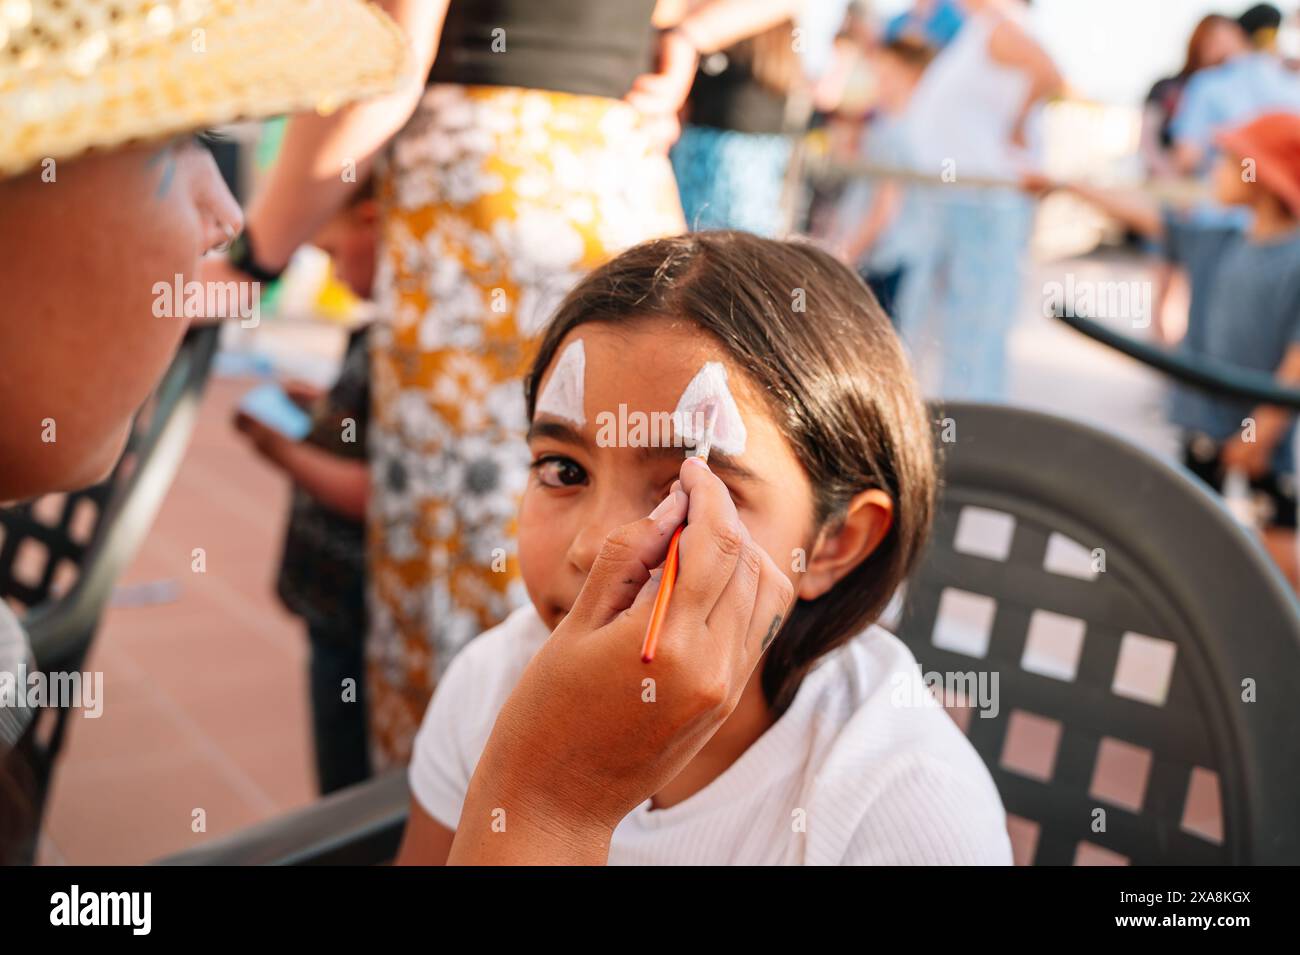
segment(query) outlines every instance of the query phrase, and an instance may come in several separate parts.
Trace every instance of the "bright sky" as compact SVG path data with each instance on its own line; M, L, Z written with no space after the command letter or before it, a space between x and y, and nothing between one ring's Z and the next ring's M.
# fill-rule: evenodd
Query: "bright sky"
M1235 17L1253 4L1254 0L1225 0L1221 4L1208 0L1033 0L1030 10L1034 32L1052 54L1064 74L1083 96L1112 103L1139 104L1155 79L1174 73L1183 64L1188 36L1198 20L1207 13L1221 12ZM911 0L876 0L875 7L884 16L910 8ZM1296 0L1272 0L1285 13L1295 13ZM1299 33L1286 38L1293 44L1300 39Z

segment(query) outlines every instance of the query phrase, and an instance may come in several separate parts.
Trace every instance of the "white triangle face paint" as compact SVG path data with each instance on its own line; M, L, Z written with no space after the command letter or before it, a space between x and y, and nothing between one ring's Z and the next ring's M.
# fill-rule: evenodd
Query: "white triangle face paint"
M693 446L704 440L709 408L716 405L716 414L712 435L712 447L725 454L735 456L744 453L747 439L747 432L737 406L727 386L727 371L720 362L708 362L703 366L684 391L673 414L674 429L685 446Z
M586 423L584 406L585 352L582 339L577 339L569 344L561 354L546 386L536 404L535 413L545 413L570 422L581 429Z

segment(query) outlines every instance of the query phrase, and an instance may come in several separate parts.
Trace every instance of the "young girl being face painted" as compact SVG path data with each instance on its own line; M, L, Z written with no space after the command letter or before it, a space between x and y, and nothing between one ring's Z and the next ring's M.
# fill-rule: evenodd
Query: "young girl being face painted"
M544 340L529 383L533 470L520 510L519 551L524 583L539 614L552 629L568 614L608 533L648 513L671 493L692 435L669 423L709 381L726 392L708 465L725 484L749 533L794 583L798 602L759 670L766 704L779 714L814 661L876 617L914 560L928 526L934 482L928 430L901 351L887 324L853 278L813 249L728 233L713 233L647 243L589 277L561 307Z

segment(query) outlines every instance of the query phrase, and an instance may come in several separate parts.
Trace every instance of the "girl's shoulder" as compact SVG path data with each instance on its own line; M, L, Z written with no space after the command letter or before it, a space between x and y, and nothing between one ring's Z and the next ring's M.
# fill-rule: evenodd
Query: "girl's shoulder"
M1010 857L1001 802L988 770L966 736L935 698L931 689L958 689L975 705L996 716L997 682L990 672L973 669L967 673L924 673L907 645L882 627L871 626L834 652L809 676L818 678L805 705L818 714L811 763L817 767L808 801L842 822L810 841L810 857L843 859L847 839L880 838L873 828L887 819L889 854L874 861L1008 861ZM948 844L961 850L952 858L931 858L925 842L941 830ZM927 805L932 815L927 825L909 815L909 805Z

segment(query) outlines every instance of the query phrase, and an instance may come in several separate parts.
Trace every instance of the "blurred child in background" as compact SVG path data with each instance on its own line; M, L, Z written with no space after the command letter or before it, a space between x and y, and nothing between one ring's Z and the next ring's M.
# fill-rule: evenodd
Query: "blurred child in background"
M1300 114L1272 113L1218 135L1215 144L1221 152L1213 176L1216 199L1223 204L1248 208L1251 223L1246 229L1229 222L1208 222L1194 215L1163 212L1146 200L1082 186L1068 188L1142 233L1161 240L1170 259L1188 270L1191 286L1188 329L1180 348L1234 367L1272 373L1282 384L1300 385ZM1170 417L1184 432L1184 464L1218 490L1233 472L1248 477L1262 526L1283 532L1265 536L1283 567L1291 571L1290 540L1296 526L1295 466L1291 435L1291 415L1286 410L1176 388Z
M895 300L917 236L911 189L895 180L866 179L852 182L841 200L835 232L842 260L858 271L896 325ZM888 39L873 55L878 88L878 108L862 140L861 155L868 164L898 168L912 168L912 158L900 118L934 51L922 42L900 35Z
M327 393L298 382L285 386L290 398L313 413L310 434L298 442L240 410L235 423L264 458L284 472L295 483L277 590L285 606L304 620L310 643L310 689L317 774L322 795L363 780L370 775L366 713L363 646L366 629L365 515L370 483L365 448L370 401L368 327L352 331L338 377ZM330 255L336 276L358 296L369 299L374 278L378 233L378 211L371 182L360 187L350 203L327 223L312 242Z

